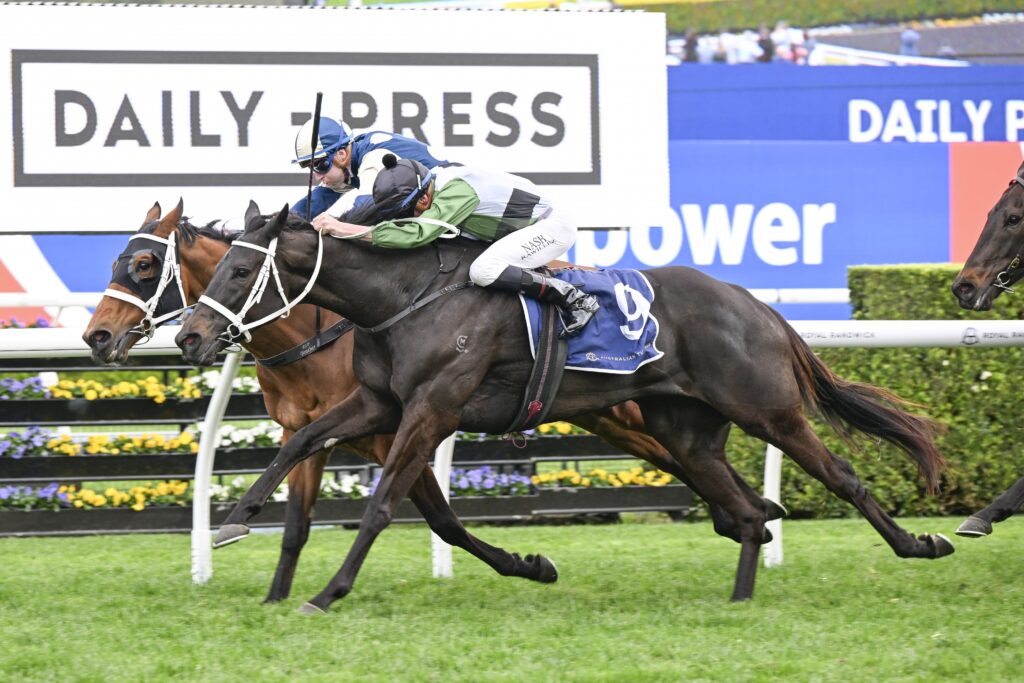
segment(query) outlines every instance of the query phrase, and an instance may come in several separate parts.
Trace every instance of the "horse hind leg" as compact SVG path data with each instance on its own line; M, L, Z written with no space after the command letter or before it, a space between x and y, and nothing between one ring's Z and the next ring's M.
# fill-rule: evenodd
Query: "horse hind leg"
M676 477L703 499L707 500L679 464L657 440L644 431L643 418L636 403L629 401L604 410L572 418L573 423L593 433L612 445ZM760 496L732 467L727 461L723 450L721 455L735 482L750 502L763 508L768 521L785 517L785 508L771 500ZM716 533L740 543L740 527L720 505L708 502L709 510Z
M739 528L741 551L731 601L750 600L753 596L760 546L768 540L764 507L750 501L736 481L724 458L724 448L729 430L729 421L708 405L692 399L670 399L659 397L639 401L648 430L662 443L709 503L717 504L730 515Z
M1008 489L982 510L971 515L956 529L956 534L965 537L979 537L991 534L993 529L991 524L1003 521L1017 512L1024 506L1024 477L1021 477Z
M899 557L933 559L953 554L954 548L947 538L939 533L914 536L899 526L871 495L859 479L850 463L832 453L812 430L799 407L787 410L771 411L768 417L746 424L736 421L746 431L771 443L785 453L809 474L820 481L833 493L859 510Z

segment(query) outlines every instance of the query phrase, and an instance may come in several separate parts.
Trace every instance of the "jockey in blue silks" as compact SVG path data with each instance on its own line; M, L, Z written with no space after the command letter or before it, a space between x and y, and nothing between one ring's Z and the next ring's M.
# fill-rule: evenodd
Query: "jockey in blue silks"
M311 149L313 120L309 120L300 129L295 139L295 162L305 169L311 166L319 185L312 190L310 217L316 217L325 213L337 216L345 214L348 222L360 222L358 214L373 216L372 190L375 177L383 167L382 160L385 154L392 154L401 159L412 159L429 168L447 165L447 161L436 158L426 144L415 139L382 131L371 131L354 135L345 123L321 116L319 120L318 141L315 150ZM305 216L307 209L306 196L291 206L291 212ZM348 214L354 208L359 209Z

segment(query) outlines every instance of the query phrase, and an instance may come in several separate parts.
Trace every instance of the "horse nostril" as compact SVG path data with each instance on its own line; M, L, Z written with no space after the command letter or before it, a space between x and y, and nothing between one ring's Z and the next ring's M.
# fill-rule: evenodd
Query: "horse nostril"
M974 287L971 283L967 282L961 282L956 285L955 290L958 296L962 298L971 295L974 291Z
M101 345L105 344L109 341L111 337L111 333L106 330L97 330L90 335L90 340L96 345Z
M195 333L190 333L184 337L181 341L184 346L191 346L196 344L199 340L199 335Z

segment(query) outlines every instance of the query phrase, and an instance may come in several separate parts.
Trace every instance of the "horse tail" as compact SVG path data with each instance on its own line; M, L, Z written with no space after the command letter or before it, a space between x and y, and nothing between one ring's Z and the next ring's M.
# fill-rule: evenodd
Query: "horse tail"
M940 474L946 466L946 461L934 443L934 435L944 430L942 424L925 416L908 413L903 407L921 407L907 401L884 389L867 384L845 380L834 373L818 358L795 330L773 308L772 312L782 322L788 336L793 354L793 366L804 402L818 413L838 434L851 443L854 430L875 436L900 448L915 462L930 494L935 492Z

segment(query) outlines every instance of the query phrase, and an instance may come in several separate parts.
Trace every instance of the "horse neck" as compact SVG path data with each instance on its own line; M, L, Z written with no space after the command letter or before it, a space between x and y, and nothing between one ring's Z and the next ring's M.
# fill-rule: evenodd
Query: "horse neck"
M313 336L316 330L316 312L313 306L297 306L287 318L279 319L252 330L252 340L241 345L259 359L276 355L293 347ZM182 242L179 247L179 257L186 296L189 305L195 304L205 291L219 262L226 253L230 245L219 240L199 235L191 245ZM331 325L339 318L325 310L321 316L321 327Z
M432 247L413 249L386 249L372 246L363 241L324 238L323 261L317 283L306 300L338 313L361 327L371 327L380 323L408 306L437 273L437 262ZM309 278L312 269L304 269L303 277ZM435 284L439 288L445 280L439 278ZM424 250L430 250L430 258L425 257Z

